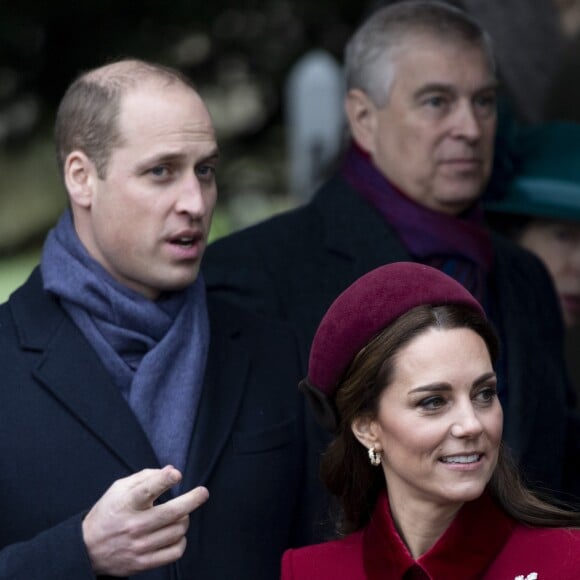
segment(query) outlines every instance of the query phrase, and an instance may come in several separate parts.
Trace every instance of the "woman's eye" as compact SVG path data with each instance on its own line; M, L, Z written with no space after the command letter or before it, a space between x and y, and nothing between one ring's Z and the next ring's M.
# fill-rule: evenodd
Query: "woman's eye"
M422 409L427 410L435 410L440 408L444 406L446 402L444 398L440 396L432 396L426 398L419 401L419 405Z
M497 397L497 392L495 387L490 387L482 390L477 393L476 397L480 402L487 403L491 402Z
M569 242L573 241L578 238L573 229L569 227L563 226L558 227L554 228L554 237L558 240L562 242Z

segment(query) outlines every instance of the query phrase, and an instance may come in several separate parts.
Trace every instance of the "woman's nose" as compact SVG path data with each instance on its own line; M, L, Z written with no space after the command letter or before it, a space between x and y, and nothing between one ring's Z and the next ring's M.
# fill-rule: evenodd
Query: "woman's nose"
M476 410L471 403L466 403L456 410L454 418L454 422L451 428L451 433L454 437L463 438L471 438L479 436L483 430L482 424Z

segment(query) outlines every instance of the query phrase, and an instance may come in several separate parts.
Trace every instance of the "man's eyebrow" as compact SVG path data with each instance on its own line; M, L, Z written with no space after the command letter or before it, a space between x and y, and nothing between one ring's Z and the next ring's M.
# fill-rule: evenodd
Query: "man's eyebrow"
M184 158L185 154L178 152L167 152L165 153L160 153L154 154L147 158L142 160L137 166L138 170L144 170L149 168L154 165L168 163L180 160Z
M433 93L442 93L453 94L457 92L457 87L451 84L432 82L434 83L429 83L418 88L413 95L416 100L424 96ZM494 80L479 87L473 94L478 94L490 91L497 91L499 85L498 81Z
M180 161L187 157L186 153L179 151L169 152L155 154L145 159L137 165L137 171L143 171L149 169L151 166ZM196 161L196 165L209 162L216 162L219 157L219 151L217 148L211 150L205 155Z
M220 156L219 150L216 147L216 149L199 159L196 163L197 164L211 162L217 162Z
M433 82L434 83L429 83L418 88L414 93L414 97L419 98L427 94L434 93L453 93L458 90L452 85L443 83L439 83Z

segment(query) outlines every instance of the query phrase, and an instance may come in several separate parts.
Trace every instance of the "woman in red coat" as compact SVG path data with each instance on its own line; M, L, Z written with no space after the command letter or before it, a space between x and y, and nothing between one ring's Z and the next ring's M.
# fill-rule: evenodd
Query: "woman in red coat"
M496 376L492 365L498 354L498 341L478 302L460 284L438 270L415 263L393 263L364 275L335 300L320 324L311 347L308 376L302 384L320 420L336 434L323 459L321 474L326 487L340 500L342 511L339 540L285 552L282 565L282 580L432 579L437 580L485 578L503 580L580 579L580 529L580 515L555 507L537 498L522 485L502 446L502 410L497 397Z

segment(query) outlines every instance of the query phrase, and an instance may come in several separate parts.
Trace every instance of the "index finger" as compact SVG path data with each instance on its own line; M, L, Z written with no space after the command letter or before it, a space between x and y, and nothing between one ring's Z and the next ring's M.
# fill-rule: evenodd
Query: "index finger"
M156 521L159 527L163 527L176 521L188 515L197 509L209 499L209 492L204 486L199 486L185 493L162 504L154 507Z

